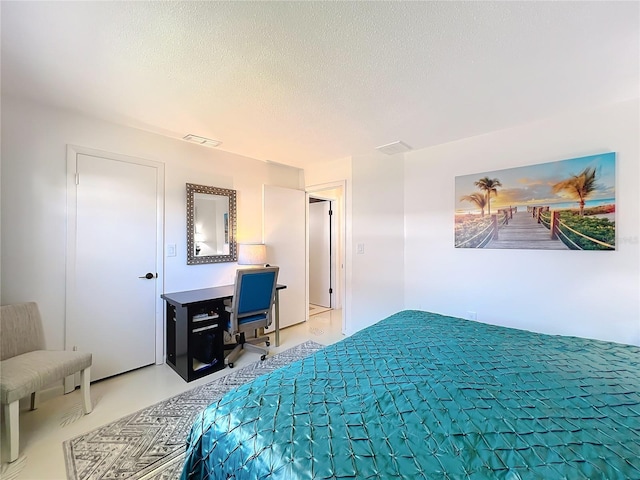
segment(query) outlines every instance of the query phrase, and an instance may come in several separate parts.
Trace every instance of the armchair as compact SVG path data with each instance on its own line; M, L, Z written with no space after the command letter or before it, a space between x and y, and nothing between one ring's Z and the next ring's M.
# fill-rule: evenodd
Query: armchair
M5 411L5 433L8 444L9 461L13 462L18 458L19 448L19 400L31 394L31 411L36 408L36 393L54 382L59 381L78 372L81 372L81 389L84 414L91 413L92 407L90 396L90 369L92 362L92 354L73 351L63 351L45 350L44 332L39 310L35 302L0 306L0 401Z

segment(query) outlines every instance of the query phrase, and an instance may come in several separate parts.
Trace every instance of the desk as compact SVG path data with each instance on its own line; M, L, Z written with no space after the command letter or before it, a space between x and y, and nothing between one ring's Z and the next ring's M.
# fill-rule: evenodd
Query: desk
M235 288L234 284L194 290L164 294L160 296L166 301L166 334L167 364L186 380L191 381L224 368L223 326L221 320L226 315L224 301L233 298ZM278 283L276 287L274 314L275 347L279 346L279 291L287 287ZM205 348L200 347L204 343Z

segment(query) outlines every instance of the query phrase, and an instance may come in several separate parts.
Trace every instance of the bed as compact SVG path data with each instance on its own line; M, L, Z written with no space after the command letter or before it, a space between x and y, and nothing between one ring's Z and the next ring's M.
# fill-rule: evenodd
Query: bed
M640 347L573 337L544 335L408 309L394 315L312 355L237 388L216 401L197 417L189 435L182 479L386 479L390 478L429 479L640 479Z

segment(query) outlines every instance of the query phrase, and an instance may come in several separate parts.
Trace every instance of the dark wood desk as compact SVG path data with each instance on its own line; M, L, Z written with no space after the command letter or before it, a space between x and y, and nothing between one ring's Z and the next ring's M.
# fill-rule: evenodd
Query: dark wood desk
M186 380L191 381L224 368L224 346L223 339L224 327L223 322L226 317L224 301L233 298L235 288L234 284L172 293L161 294L166 303L166 363ZM285 285L278 284L276 288L274 315L275 347L279 346L279 290L286 289Z

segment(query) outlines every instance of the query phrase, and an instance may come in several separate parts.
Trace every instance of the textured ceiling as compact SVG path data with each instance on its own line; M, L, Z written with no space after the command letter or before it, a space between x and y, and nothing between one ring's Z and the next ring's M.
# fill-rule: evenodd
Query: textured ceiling
M221 149L255 158L300 166L313 162L372 152L376 146L401 140L416 149L537 120L560 112L576 110L639 96L640 2L155 2L1 2L2 30L2 94L24 97L177 138L189 133L221 140Z

